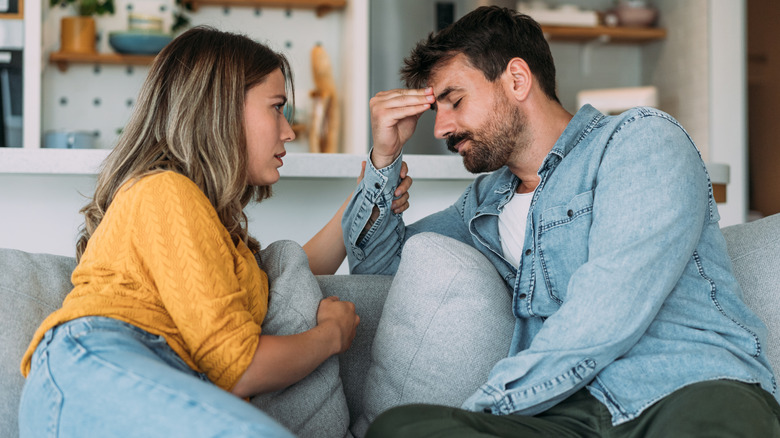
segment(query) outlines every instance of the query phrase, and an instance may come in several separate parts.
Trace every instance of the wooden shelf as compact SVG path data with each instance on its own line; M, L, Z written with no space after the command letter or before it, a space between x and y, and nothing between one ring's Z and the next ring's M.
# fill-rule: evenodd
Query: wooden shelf
M666 37L666 30L662 28L618 27L597 26L593 27L557 26L542 25L542 29L548 41L579 42L585 42L595 40L604 40L604 42L617 43L642 43L665 39Z
M201 6L205 5L218 6L259 7L301 8L315 9L318 16L322 16L334 10L343 9L346 5L346 0L182 0L182 4L190 4L192 8L195 12Z
M148 65L152 63L155 57L154 55L125 55L114 53L99 53L89 54L61 52L54 52L49 56L49 61L57 65L60 71L66 71L70 63L93 64L107 64L130 65Z

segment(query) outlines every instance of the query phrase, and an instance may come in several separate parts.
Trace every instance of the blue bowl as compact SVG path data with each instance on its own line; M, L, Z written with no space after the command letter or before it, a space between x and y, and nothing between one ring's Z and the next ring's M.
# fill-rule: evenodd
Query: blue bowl
M121 31L119 32L109 32L109 45L117 52L123 54L154 55L164 48L174 37L169 34L155 32L131 31Z

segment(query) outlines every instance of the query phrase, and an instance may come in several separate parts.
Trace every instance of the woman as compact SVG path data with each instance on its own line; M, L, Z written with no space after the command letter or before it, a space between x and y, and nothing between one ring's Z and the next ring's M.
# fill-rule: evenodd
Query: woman
M22 370L27 377L20 406L20 436L291 436L289 432L241 398L283 388L305 377L330 356L347 350L359 321L352 304L332 297L321 301L315 329L292 336L269 336L260 332L268 306L268 279L254 260L260 244L247 233L247 221L243 209L251 200L268 198L285 154L284 144L296 137L284 115L291 72L286 58L247 38L202 27L189 30L173 41L158 55L143 86L133 116L100 173L94 198L82 211L86 220L77 245L78 264L72 276L74 288L60 308L43 321L23 359ZM333 273L346 255L341 241L340 212L304 247L315 273ZM394 207L405 211L407 196L405 192ZM407 177L403 191L412 183Z

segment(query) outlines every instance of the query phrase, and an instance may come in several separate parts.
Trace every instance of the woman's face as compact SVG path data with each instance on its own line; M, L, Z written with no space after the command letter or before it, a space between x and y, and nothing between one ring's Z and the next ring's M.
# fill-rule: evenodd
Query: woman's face
M279 180L278 168L283 165L282 158L286 153L284 144L295 139L295 135L284 114L284 106L287 100L285 86L285 78L279 68L266 77L263 82L254 86L247 92L245 101L244 122L247 143L248 167L247 172L250 185L257 186L271 185Z

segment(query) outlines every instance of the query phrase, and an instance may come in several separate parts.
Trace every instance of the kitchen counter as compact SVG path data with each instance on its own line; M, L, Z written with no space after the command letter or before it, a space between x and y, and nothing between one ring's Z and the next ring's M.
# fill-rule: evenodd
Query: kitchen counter
M0 148L0 174L94 175L110 151L106 149L38 149ZM360 162L366 159L364 154L328 154L288 153L284 159L284 165L280 170L281 177L312 178L357 178L360 171ZM460 156L453 155L416 155L411 154L403 156L412 171L415 179L455 180L471 179L475 176L464 170Z
M101 164L110 151L106 149L40 149L0 148L0 174L92 175L96 174ZM359 173L361 161L365 159L364 154L330 154L288 153L284 159L284 165L279 171L283 178L356 178ZM461 158L455 155L424 155L408 154L404 157L415 179L448 180L460 180L471 179L475 176L464 169ZM725 203L726 186L730 181L730 170L728 164L716 163L706 163L713 184L716 200Z

